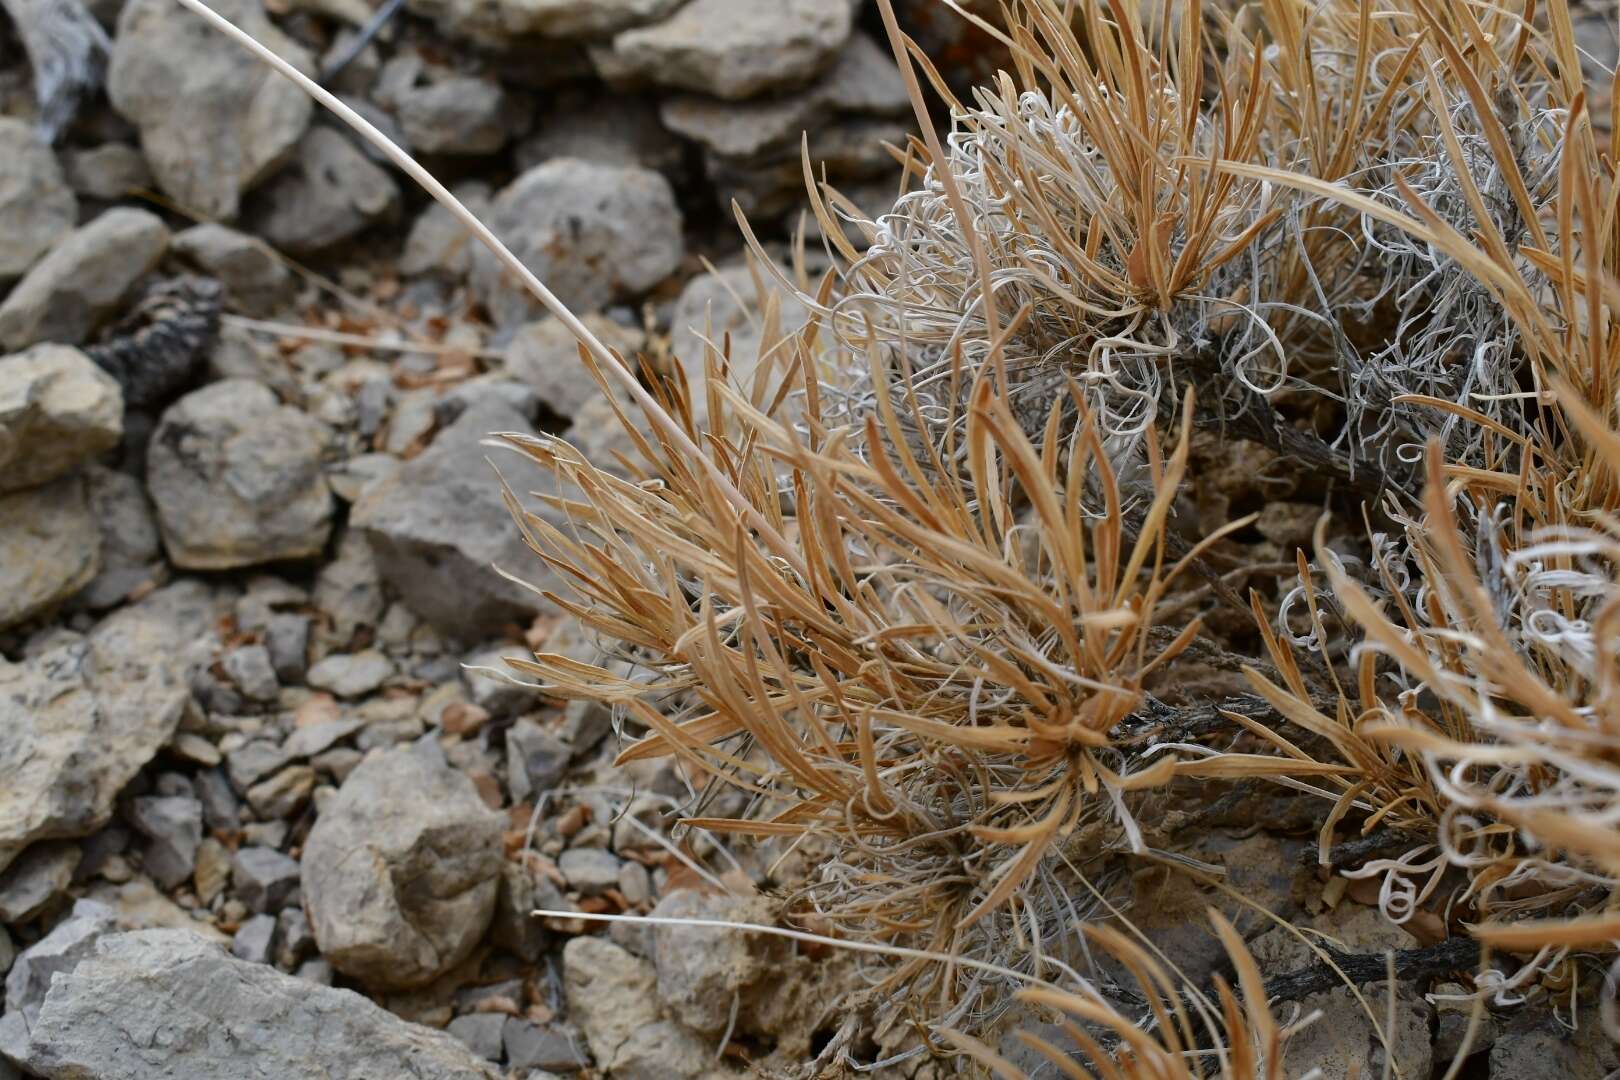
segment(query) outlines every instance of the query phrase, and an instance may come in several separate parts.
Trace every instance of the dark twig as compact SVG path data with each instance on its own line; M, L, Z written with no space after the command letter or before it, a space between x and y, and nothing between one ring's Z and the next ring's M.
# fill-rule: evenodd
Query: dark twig
M1359 985L1386 980L1389 970L1386 954L1353 954L1322 946L1324 956L1306 968L1267 980L1265 990L1268 1000L1292 1002L1343 985ZM1478 963L1481 954L1479 944L1467 936L1455 936L1430 947L1393 951L1394 972L1397 981L1421 984L1471 969Z

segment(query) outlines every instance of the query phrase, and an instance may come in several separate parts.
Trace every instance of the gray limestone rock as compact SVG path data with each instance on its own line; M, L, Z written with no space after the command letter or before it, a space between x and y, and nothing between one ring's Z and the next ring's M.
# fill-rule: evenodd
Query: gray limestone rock
M26 1069L53 1077L94 1077L98 1080L161 1080L181 1076L231 1080L307 1077L412 1077L418 1080L496 1080L496 1072L453 1037L403 1021L356 994L286 975L267 965L240 961L197 935L181 930L145 930L105 936L70 972L57 975L36 1014L19 1063Z
M77 211L76 199L51 148L23 121L8 117L0 120L0 283L13 281L24 273L64 234L74 227Z
M81 837L93 832L109 821L115 796L173 735L189 697L187 650L206 633L214 617L207 590L192 583L177 583L107 617L85 637L49 649L19 665L0 662L0 775L7 779L0 787L0 869L28 844L41 839Z
M302 866L303 897L322 955L339 970L377 988L408 988L426 984L467 958L482 937L494 912L498 879L503 862L502 838L504 818L486 807L469 778L445 764L434 745L384 751L363 761L324 807L304 847Z
M148 453L147 480L169 557L176 565L191 569L228 569L284 559L309 558L321 553L331 530L334 500L321 468L329 437L324 426L296 409L280 405L267 386L247 379L226 379L185 395L165 412L153 436Z
M675 272L683 257L682 218L668 181L657 172L637 166L615 166L559 157L530 169L494 197L488 221L490 228L571 309L580 315L641 294ZM545 310L491 252L480 245L472 251L472 290L500 325L538 318Z
M101 566L100 530L89 506L82 477L73 475L36 487L0 495L0 628L23 622L62 603L94 580Z
M348 137L331 127L315 127L301 140L291 163L256 193L248 216L254 231L282 250L295 254L307 254L329 248L358 234L371 225L397 213L401 197L397 183L383 168L369 159Z
M694 90L730 100L741 100L765 91L804 83L827 66L850 35L853 17L848 0L780 0L766 5L755 0L693 0L668 19L654 25L623 31L612 40L616 64L658 85Z
M180 204L209 220L229 220L237 216L241 194L267 177L288 158L311 121L313 103L295 84L225 42L202 18L167 0L133 0L122 7L108 73L108 93L114 107L140 130L142 150L159 185ZM307 74L314 74L313 57L274 26L257 0L212 0L212 8Z
M168 244L169 231L155 214L137 208L114 208L64 236L23 277L0 305L0 345L15 350L46 341L69 345L84 343L99 325L113 315L139 279L157 264Z

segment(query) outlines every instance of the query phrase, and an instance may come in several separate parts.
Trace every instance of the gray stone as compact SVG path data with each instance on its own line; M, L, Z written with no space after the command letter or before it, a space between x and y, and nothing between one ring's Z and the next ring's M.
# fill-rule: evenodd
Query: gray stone
M804 83L829 65L851 34L852 16L849 0L780 0L766 5L753 0L693 0L668 19L655 25L623 31L613 39L613 54L617 64L656 84L698 91L731 100L741 100L768 90Z
M179 203L207 220L224 221L236 217L241 195L285 162L309 124L313 104L295 84L236 49L222 49L220 35L201 18L166 0L130 0L121 11L108 76L108 93L114 107L140 130L142 151L161 188ZM314 74L313 57L274 26L257 0L213 0L213 9L307 74Z
M279 744L267 739L256 739L228 751L226 755L226 765L232 785L238 793L243 793L263 778L272 774L293 760L293 756Z
M352 529L343 534L338 546L337 557L323 566L318 575L312 600L330 618L332 640L347 644L361 627L373 627L378 623L386 607L382 581L372 546L362 532Z
M456 155L477 155L495 153L506 143L520 117L520 108L494 80L467 75L455 75L406 89L395 96L395 114L410 146L420 153Z
M277 917L277 940L276 963L287 970L293 970L316 949L316 944L303 907L291 906L282 909Z
M295 255L318 252L357 235L371 225L397 214L401 194L393 178L380 166L369 159L349 138L331 127L318 126L305 135L291 164L276 174L255 197L248 216L254 231L282 250Z
M486 459L494 453L481 443L491 432L525 432L533 430L525 417L500 401L487 401L469 409L436 437L430 448L369 488L353 509L351 525L368 539L384 578L410 609L443 632L464 641L484 640L502 631L509 622L525 626L542 602L535 595L502 579L491 564L534 581L548 580L507 511L497 478Z
M1577 1077L1610 1077L1620 1066L1620 1046L1605 1034L1603 1025L1596 1015L1585 1016L1576 1031L1570 1031L1556 1018L1535 1006L1523 1005L1510 1019L1505 1029L1497 1038L1489 1054L1489 1077L1557 1077L1572 1080ZM1400 1065L1406 1071L1406 1060L1400 1059Z
M261 1080L266 1077L415 1077L424 1080L496 1080L496 1072L451 1036L405 1022L352 992L328 988L228 956L222 949L186 931L151 930L107 936L69 974L58 974L32 1024L21 1066L44 1075L94 1077L98 1080L158 1080L165 1077L206 1076L219 1080Z
M78 204L52 151L26 122L8 117L0 120L0 284L14 281L32 266L63 234L74 228Z
M13 351L44 341L73 345L86 341L96 327L114 313L138 280L156 265L167 247L169 231L156 215L140 209L115 208L66 235L25 274L0 306L0 344Z
M569 1073L581 1072L590 1068L592 1061L583 1038L576 1032L561 1024L537 1024L520 1017L505 1017L502 1035L508 1066L515 1068L534 1068Z
M459 1039L478 1055L488 1060L498 1062L502 1059L503 1042L502 1033L507 1017L500 1013L484 1012L458 1016L450 1022L446 1029L452 1035Z
M543 906L537 893L533 872L517 861L507 861L502 868L496 910L491 926L491 940L493 944L531 963L538 962L545 950L548 934L541 920L532 916L531 912Z
M654 928L659 997L673 1017L696 1032L719 1033L728 1023L732 1000L740 993L746 998L758 997L746 989L766 975L771 967L765 949L752 945L748 936L730 930L688 925L660 925ZM688 888L669 892L652 911L658 917L748 922L771 921L769 912L730 897L708 895Z
M1384 1040L1380 1034L1388 1009L1388 987L1372 984L1363 991L1366 1007L1343 988L1304 998L1301 1004L1308 1010L1321 1009L1323 1015L1287 1042L1287 1065L1292 1070L1318 1067L1324 1080L1343 1080L1382 1073L1386 1056ZM1429 1026L1434 1014L1433 1006L1416 994L1403 990L1396 996L1395 1028L1389 1035L1395 1063L1404 1076L1430 1076L1433 1057ZM1545 1074L1504 1072L1499 1074L1493 1070L1492 1075L1512 1076ZM1376 1028L1365 1007L1377 1020Z
M131 801L128 814L129 823L149 841L142 853L143 867L162 888L170 889L191 878L195 867L196 852L203 833L201 802L191 797L145 796Z
M34 845L13 861L0 876L0 923L24 924L45 913L66 893L82 857L79 845L67 842L48 842Z
M205 827L210 830L234 831L240 828L240 805L223 770L218 768L211 768L197 774L195 782L198 799L202 807Z
M361 762L322 811L305 844L302 863L303 897L322 955L339 970L377 988L408 988L426 984L467 958L483 936L493 914L503 858L504 817L486 807L470 779L447 766L434 745L386 751Z
M395 671L393 662L378 650L366 650L355 654L334 654L326 657L309 669L307 680L310 686L329 691L340 697L347 698L361 697L378 689Z
M154 179L144 157L137 148L126 143L108 142L91 148L68 150L63 155L63 169L69 184L76 193L87 198L109 202L120 200L138 191L153 188Z
M252 963L265 964L270 963L277 924L273 915L259 914L248 919L239 928L232 940L231 953L238 959Z
M400 272L408 276L437 273L458 279L464 277L470 268L472 247L480 243L451 212L436 201L426 207L413 223L398 265ZM479 219L487 217L492 191L486 183L474 181L457 187L452 193Z
M505 0L499 6L507 25L517 27L519 33L530 32L557 38L588 38L599 37L665 18L685 0L532 0L524 4Z
M36 1020L56 975L68 973L93 952L96 941L117 929L113 909L94 901L80 900L74 906L72 915L55 926L51 932L16 957L5 980L6 1020L19 1027L23 1043ZM0 1052L10 1052L11 1039L0 1039Z
M303 681L306 672L309 636L309 621L306 616L292 613L282 613L273 616L266 627L265 642L270 654L272 667L278 678L289 684L297 684Z
M682 219L669 183L661 174L636 166L612 166L565 158L552 160L527 171L495 197L487 223L503 241L570 309L582 314L642 294L677 270L683 257ZM539 317L545 310L491 253L480 246L473 251L472 288L498 324L509 324Z
M551 412L562 417L572 417L589 402L602 395L603 391L579 357L577 341L560 321L550 318L524 325L514 336L505 352L505 371L532 389ZM607 347L620 353L630 365L635 365L637 353L645 346L645 334L600 315L586 315L582 321ZM621 399L625 396L623 390L615 390Z
M148 449L147 480L171 562L188 569L229 569L284 559L309 558L320 554L330 533L334 502L320 465L329 437L323 425L293 408L280 405L268 387L249 380L231 379L208 385L181 398L164 413Z
M313 757L323 752L336 743L347 738L364 727L364 721L357 717L348 717L296 729L284 744L285 751L294 758L300 759Z
M515 802L526 802L532 797L549 791L562 780L571 759L573 749L556 735L526 717L518 720L508 731L506 736L508 789Z
M261 317L270 315L290 302L296 290L296 282L291 272L267 245L256 237L213 223L205 223L187 229L175 236L171 247L174 252L221 282L230 306L246 315Z
M248 699L259 702L275 701L280 688L269 651L264 645L250 644L237 647L229 652L222 658L221 665L225 672Z
M115 796L173 735L189 696L185 659L187 647L202 636L195 624L199 615L212 622L203 587L183 583L161 590L103 620L86 638L52 648L18 666L0 661L0 777L0 869L26 845L40 839L81 837L95 831L109 821Z
M279 851L265 847L242 847L233 856L232 884L236 895L253 912L275 914L297 897L300 886L300 867L297 861Z
M87 500L83 478L71 475L39 487L0 495L0 628L23 622L60 604L93 581L100 568L100 532Z
M583 936L572 939L563 950L564 979L571 1017L581 1024L598 1067L613 1077L633 1077L637 1080L694 1080L712 1066L712 1053L693 1034L660 1018L654 987L657 977L652 964L600 937Z
M620 860L610 852L602 848L576 847L565 850L557 860L558 867L571 888L586 896L597 896L617 886L620 869Z
M746 159L786 152L795 168L800 164L800 133L816 129L832 113L853 113L891 117L905 114L910 107L906 89L891 57L867 35L857 32L848 41L830 70L805 89L776 97L735 102L701 96L681 95L664 100L659 109L664 126L725 158ZM818 140L812 136L812 153ZM802 193L802 171L799 186Z
M288 818L304 805L313 790L316 777L312 766L295 765L287 768L248 789L245 796L247 802L261 820L272 820Z
M94 610L109 608L122 602L137 588L161 580L164 573L161 540L154 514L140 481L131 474L91 464L85 471L90 514L101 530L101 568L92 581L78 596L76 602Z

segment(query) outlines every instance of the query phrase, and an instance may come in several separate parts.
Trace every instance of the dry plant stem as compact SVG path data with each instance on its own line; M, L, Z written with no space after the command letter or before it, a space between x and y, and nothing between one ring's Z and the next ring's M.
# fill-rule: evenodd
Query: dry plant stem
M262 60L359 133L447 209L569 330L600 367L616 379L664 436L688 455L743 520L772 546L773 552L802 574L807 572L794 547L777 531L641 385L638 379L500 239L417 161L364 118L280 56L198 0L176 0Z
M1269 1001L1294 1001L1350 983L1358 986L1387 979L1391 958L1396 979L1405 982L1424 983L1471 970L1478 964L1481 954L1480 944L1467 936L1455 936L1432 946L1374 954L1353 954L1322 946L1328 959L1320 959L1306 968L1265 980L1265 995Z

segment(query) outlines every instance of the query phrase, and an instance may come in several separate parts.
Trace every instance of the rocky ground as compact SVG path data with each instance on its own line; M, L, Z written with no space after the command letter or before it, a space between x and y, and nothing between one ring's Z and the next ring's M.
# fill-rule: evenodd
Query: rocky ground
M112 38L106 86L53 146L37 139L30 73L12 39L0 46L0 635L0 1077L544 1077L585 1073L637 1080L801 1072L845 1022L837 1001L855 981L848 960L728 932L593 924L528 912L653 913L772 921L764 865L698 835L670 840L670 822L693 788L672 762L612 763L620 743L606 709L552 701L489 673L529 649L599 656L576 623L490 566L553 586L512 525L483 438L493 432L556 432L601 456L624 444L570 340L444 212L302 96L168 0L92 3ZM905 141L909 108L868 4L852 0L411 0L372 43L351 48L372 10L360 0L219 0L215 5L424 159L612 346L698 366L706 317L747 356L752 283L726 210L735 200L769 241L783 242L801 204L800 136L852 198L880 205L899 173L884 144ZM175 282L223 305L221 325L150 349L125 320L146 301L160 330ZM1231 841L1233 865L1284 867L1254 885L1294 917L1296 841ZM1490 1033L1491 1076L1529 1076L1496 1056L1562 1054L1572 1043L1538 1019ZM1435 1063L1457 1020L1416 999L1401 1016L1414 1055ZM1350 1061L1369 1061L1368 1028L1320 1026ZM915 1057L889 1075L955 1074Z

